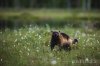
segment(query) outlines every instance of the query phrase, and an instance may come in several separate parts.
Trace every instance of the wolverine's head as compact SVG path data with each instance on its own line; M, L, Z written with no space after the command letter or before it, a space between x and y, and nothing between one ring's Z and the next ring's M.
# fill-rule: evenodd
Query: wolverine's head
M73 44L77 44L78 43L78 39L74 39L73 42Z
M51 31L52 33L52 37L58 38L60 34L60 30L59 32L55 31Z

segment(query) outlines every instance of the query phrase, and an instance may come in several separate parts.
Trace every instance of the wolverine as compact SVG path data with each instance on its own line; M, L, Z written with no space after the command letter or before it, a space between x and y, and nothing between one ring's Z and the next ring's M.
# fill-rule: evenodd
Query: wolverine
M60 32L55 31L51 31L52 33L50 45L52 51L53 50L56 44L59 48L60 51L62 49L67 50L71 50L71 45L76 44L79 42L77 41L79 40L70 38L70 36L66 34L59 31Z

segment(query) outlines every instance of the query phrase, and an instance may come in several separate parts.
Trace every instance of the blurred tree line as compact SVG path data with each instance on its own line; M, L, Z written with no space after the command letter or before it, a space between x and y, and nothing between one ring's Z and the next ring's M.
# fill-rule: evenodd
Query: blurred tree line
M100 5L99 7L100 3L100 0L0 0L0 8L76 8L89 9L94 9L95 8L96 9L100 9Z

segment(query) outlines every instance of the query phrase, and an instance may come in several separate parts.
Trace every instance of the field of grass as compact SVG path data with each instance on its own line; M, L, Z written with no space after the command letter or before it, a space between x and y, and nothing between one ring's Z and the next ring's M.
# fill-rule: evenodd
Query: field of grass
M91 66L100 66L100 30L96 30L88 29L86 30L82 28L74 28L65 26L63 27L51 27L47 24L46 26L35 26L37 25L30 27L20 28L16 30L17 29L11 30L6 28L4 31L0 31L0 62L0 66ZM77 48L72 47L74 48L69 52L63 51L56 51L57 47L55 47L55 51L51 51L50 48L50 42L51 34L51 30L61 30L59 31L64 32L69 35L73 37L75 36L75 33L79 33L78 34L76 38L80 39L79 40L79 44L78 42Z
M89 11L71 10L63 10L51 9L53 10L45 9L36 9L34 10L0 10L0 66L91 66L100 66L100 30L98 29L94 30L96 29L92 26L97 22L99 23L94 27L98 26L99 29L100 12L98 11ZM57 45L54 50L55 51L51 51L50 48L51 30L59 30L71 36L72 37L78 38L79 42L77 46L78 47L74 47L74 45L72 49L70 52L62 50L63 51L57 51ZM91 23L92 21L93 23L93 24ZM77 36L76 34L77 32ZM91 27L93 28L90 28Z

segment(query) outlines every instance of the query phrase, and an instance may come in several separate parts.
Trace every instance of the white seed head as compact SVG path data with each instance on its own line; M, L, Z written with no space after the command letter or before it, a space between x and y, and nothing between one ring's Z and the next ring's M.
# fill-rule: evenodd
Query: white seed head
M52 60L51 63L52 65L53 63L53 65L57 63L57 61L56 60Z

